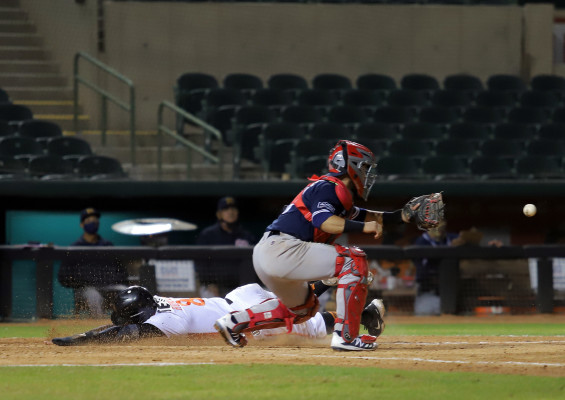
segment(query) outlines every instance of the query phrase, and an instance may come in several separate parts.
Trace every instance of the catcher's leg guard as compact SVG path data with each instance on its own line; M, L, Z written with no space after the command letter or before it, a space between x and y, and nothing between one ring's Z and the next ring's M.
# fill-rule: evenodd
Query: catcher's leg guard
M356 247L347 248L336 245L339 255L336 260L336 274L339 279L336 297L338 318L336 319L335 330L339 332L344 341L351 342L358 336L362 313L365 303L368 290L367 279L369 270L365 253L360 249Z
M261 303L242 311L236 311L221 318L216 323L216 329L221 332L229 330L231 336L245 332L282 327L286 327L289 334L292 330L293 323L301 323L306 321L312 317L317 311L319 307L318 300L311 288L306 301L304 304L290 308L286 307L278 298L268 299Z

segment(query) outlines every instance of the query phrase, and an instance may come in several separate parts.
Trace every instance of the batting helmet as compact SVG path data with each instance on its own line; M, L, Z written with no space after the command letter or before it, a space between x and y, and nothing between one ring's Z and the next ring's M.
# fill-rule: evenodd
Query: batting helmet
M366 201L377 176L375 157L371 150L361 144L346 140L340 140L331 151L328 162L329 174L335 176L347 174L353 182L358 195Z
M157 308L157 304L148 290L141 286L131 286L117 294L113 307L113 311L111 315L111 319L114 324L120 326L132 323L143 323L153 315L154 315Z

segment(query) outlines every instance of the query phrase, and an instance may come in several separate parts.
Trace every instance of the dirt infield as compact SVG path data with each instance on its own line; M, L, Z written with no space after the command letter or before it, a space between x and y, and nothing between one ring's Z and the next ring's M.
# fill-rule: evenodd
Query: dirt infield
M250 339L250 344L244 349L227 347L217 334L204 335L192 338L154 339L126 345L94 345L75 347L61 347L50 344L49 338L78 332L68 332L70 321L49 321L50 330L48 338L23 339L19 338L0 339L0 365L107 365L170 364L235 364L244 363L267 364L301 364L370 367L415 370L478 372L565 377L565 316L535 316L527 318L531 322L564 324L564 336L390 336L385 333L379 339L379 348L373 352L335 352L329 348L329 339L313 340L287 335L260 341ZM387 319L387 324L419 323L494 322L490 319L448 317L424 318L396 317ZM519 322L517 318L507 317L511 322ZM59 327L65 325L65 332Z

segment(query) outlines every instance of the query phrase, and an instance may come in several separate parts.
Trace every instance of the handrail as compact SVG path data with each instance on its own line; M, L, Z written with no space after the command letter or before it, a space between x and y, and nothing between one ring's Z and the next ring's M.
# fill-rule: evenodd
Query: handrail
M224 148L222 135L220 131L183 109L168 101L164 100L159 104L158 111L158 156L157 160L158 164L158 180L161 180L162 174L162 134L166 133L181 144L187 148L187 178L190 178L192 173L192 163L191 150L195 151L207 159L218 164L219 180L223 180L223 161ZM177 114L189 120L198 126L202 127L206 133L208 132L215 136L219 143L218 156L216 156L184 137L180 135L163 124L163 112L166 107Z
M101 115L102 135L102 145L106 146L107 116L108 99L118 106L130 113L130 143L131 161L132 165L136 165L135 114L136 109L135 100L135 88L133 82L129 79L97 59L84 52L76 52L74 59L73 99L74 103L73 119L75 132L78 132L78 89L80 83L96 92L102 96L102 111ZM121 100L83 77L79 75L79 62L81 58L87 61L126 84L129 88L129 104Z

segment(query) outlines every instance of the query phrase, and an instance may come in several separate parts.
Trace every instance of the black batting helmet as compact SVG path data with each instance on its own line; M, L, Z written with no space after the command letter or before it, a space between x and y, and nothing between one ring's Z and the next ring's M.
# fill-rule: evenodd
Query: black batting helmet
M111 319L114 324L120 326L133 323L143 323L153 315L154 315L157 308L157 304L154 300L152 295L145 287L139 286L131 286L117 294L113 307L113 311L111 315Z

